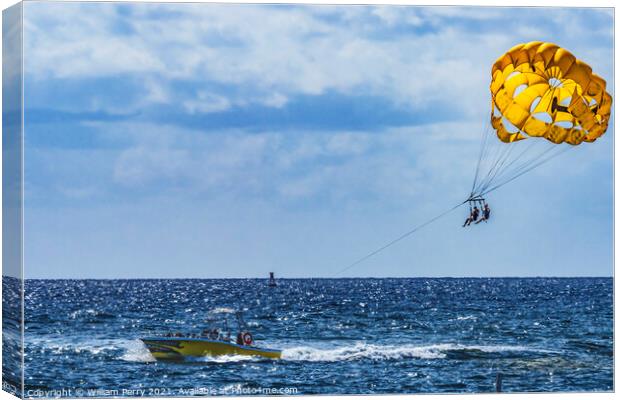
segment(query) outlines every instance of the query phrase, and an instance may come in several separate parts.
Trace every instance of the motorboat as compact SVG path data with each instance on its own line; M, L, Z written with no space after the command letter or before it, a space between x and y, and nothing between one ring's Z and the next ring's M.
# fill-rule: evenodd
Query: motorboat
M200 333L169 333L159 336L145 337L140 339L146 346L156 360L182 360L190 358L209 357L215 357L229 355L239 355L261 357L277 359L281 358L281 350L260 347L256 346L253 336L244 320L241 312L236 312L237 327L235 339L232 339L227 317L218 319L212 318L207 319L207 327ZM226 313L234 313L234 310L226 310Z

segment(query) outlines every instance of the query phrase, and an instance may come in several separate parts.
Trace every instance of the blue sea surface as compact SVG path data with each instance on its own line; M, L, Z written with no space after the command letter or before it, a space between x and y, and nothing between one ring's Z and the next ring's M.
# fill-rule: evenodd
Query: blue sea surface
M115 396L184 396L214 394L266 394L265 390L279 390L283 394L354 394L494 392L497 374L501 374L503 392L613 391L613 282L611 278L539 278L443 279L417 278L405 279L280 279L276 288L267 287L267 280L27 280L25 286L25 395L30 397ZM282 359L276 360L239 356L195 359L187 362L156 362L138 338L169 332L201 332L208 312L224 307L243 310L259 346L282 349Z

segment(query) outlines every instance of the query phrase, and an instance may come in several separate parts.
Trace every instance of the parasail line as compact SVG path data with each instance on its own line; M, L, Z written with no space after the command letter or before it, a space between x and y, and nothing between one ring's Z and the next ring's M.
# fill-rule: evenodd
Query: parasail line
M573 148L574 147L567 147L556 153L551 155L535 164L527 168L511 178L495 186L481 194L481 195L485 195L495 190L516 179L526 173L542 165L556 157L560 155Z
M502 172L500 172L496 178L498 179L509 170L509 168L513 165L527 153L525 152L529 152L529 149L531 149L535 143L534 141L530 141L530 142L526 148L522 150L520 154L509 163L507 164ZM520 169L521 164L517 164L516 170Z
M510 157L510 155L515 146L506 146L508 150L504 152L498 161L500 161L498 165L496 164L489 172L490 175L481 186L485 188L492 182L500 171L502 171L502 168L506 162ZM480 189L481 193L485 189Z
M488 121L485 125L485 129L483 131L481 144L479 156L477 162L474 178L470 195L471 196L473 195L479 175L479 173L483 158L487 148L488 137L489 137L490 124Z
M501 182L506 182L510 181L514 177L520 176L520 174L528 171L535 168L540 165L560 154L569 148L559 148L554 146L550 146L539 154L536 155L530 159L522 163L507 173L507 177L501 180L498 178L495 182L499 182L501 183L496 183L497 185L502 184ZM485 192L492 184L488 184L481 192Z
M495 156L493 157L495 160L491 165L486 175L480 182L477 188L476 187L476 192L482 192L481 188L487 185L487 182L491 181L499 163L506 157L510 155L510 150L514 147L512 146L496 146Z
M449 209L428 220L396 238L370 253L362 257L334 274L336 276L341 274L351 268L359 264L384 250L411 235L417 231L439 219L455 210L464 204L468 202L468 200L466 200Z
M559 147L554 147L558 145L553 145L555 146L550 146L546 149L521 163L511 170L506 173L508 180L512 176L516 175L522 171L528 168L532 165L537 164L540 160L544 159L547 154L553 155L555 150L556 154L560 152L565 148ZM497 181L501 181L498 176ZM488 185L486 189L484 190L488 189Z

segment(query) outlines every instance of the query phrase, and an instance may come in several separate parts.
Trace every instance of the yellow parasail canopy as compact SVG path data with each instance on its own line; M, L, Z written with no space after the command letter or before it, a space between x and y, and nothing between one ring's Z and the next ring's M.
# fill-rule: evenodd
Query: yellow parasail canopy
M532 137L542 137L554 143L566 143L577 145L583 142L592 142L604 134L607 129L611 112L612 97L606 90L606 81L592 72L591 67L578 59L568 51L554 44L542 42L531 42L515 46L497 60L492 67L492 81L490 87L492 98L491 123L501 141L508 143Z

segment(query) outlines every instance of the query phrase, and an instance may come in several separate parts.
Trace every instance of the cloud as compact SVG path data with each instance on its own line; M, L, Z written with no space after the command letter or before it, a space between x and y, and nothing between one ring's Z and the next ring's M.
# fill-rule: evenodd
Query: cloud
M208 113L224 111L231 107L230 101L225 97L216 94L199 91L195 99L185 101L183 104L184 108L191 114L200 113Z
M287 104L288 100L288 99L285 95L275 92L277 93L273 93L262 99L262 104L266 105L267 106L277 108L281 108Z
M482 122L488 118L488 69L494 58L519 41L539 38L566 42L604 72L611 71L610 48L612 17L596 10L569 10L431 7L348 7L190 4L28 3L26 7L26 39L28 86L45 105L74 110L86 120L99 122L97 134L80 135L85 146L107 143L120 149L114 158L111 185L155 191L161 185L195 188L198 193L217 191L289 198L348 198L347 191L368 197L392 194L410 198L416 194L419 180L432 178L451 185L470 166L465 149L477 142ZM52 115L52 111L29 112L31 124ZM121 115L123 122L106 116Z
M119 5L104 3L77 4L57 3L28 3L26 7L26 33L27 69L29 77L43 83L47 79L86 79L130 75L142 84L143 95L136 100L133 109L154 103L183 104L188 113L212 112L253 103L282 109L295 96L314 96L332 92L353 96L365 95L382 97L397 105L410 107L413 112L428 112L433 104L450 104L450 110L479 115L486 104L489 66L495 58L516 43L529 39L565 38L575 53L591 56L590 62L596 66L609 64L609 50L598 51L591 38L610 41L612 37L612 20L608 15L570 10L521 9L432 7L334 7L312 6L185 4L145 4ZM229 88L205 95L213 84ZM196 88L199 93L177 89L187 83ZM592 27L588 18L602 22Z
M396 205L410 202L435 190L426 187L429 181L453 184L462 179L469 181L474 159L466 154L479 146L476 138L445 135L432 136L432 132L449 132L453 124L440 123L435 125L392 128L382 131L248 131L232 129L206 133L202 131L163 125L119 121L87 124L104 142L118 144L95 150L73 149L39 149L30 153L29 165L32 170L46 171L37 180L28 182L28 188L35 194L32 198L55 204L63 199L69 203L104 199L108 202L132 202L178 192L185 198L232 198L286 205L305 204L311 207L323 207L329 204L340 207L381 202Z

